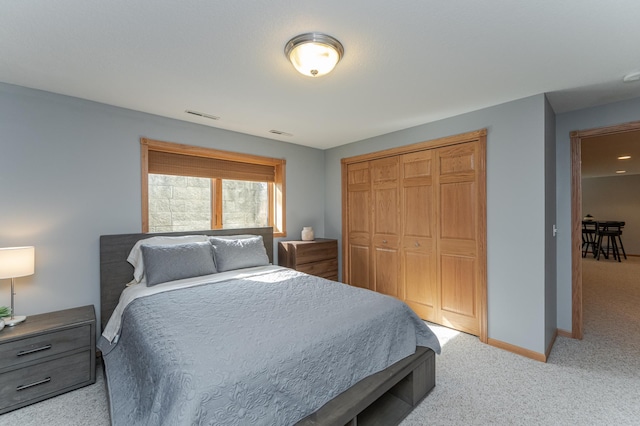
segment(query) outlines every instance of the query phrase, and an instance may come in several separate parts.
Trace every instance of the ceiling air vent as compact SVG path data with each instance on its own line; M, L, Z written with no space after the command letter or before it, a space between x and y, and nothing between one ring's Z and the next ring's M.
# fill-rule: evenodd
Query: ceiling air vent
M290 133L289 133L277 130L270 130L269 132L273 134L285 136L289 137L294 136Z
M214 120L218 120L221 118L220 117L204 113L191 110L185 110L186 113Z

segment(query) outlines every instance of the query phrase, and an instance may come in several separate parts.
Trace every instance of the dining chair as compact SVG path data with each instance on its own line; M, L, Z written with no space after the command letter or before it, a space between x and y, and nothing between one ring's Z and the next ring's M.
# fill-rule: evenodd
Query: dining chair
M596 242L597 240L598 222L594 221L582 221L582 258L586 257L587 253L591 252L591 253L595 258L597 254L597 247Z
M609 226L609 227L614 233L614 239L616 239L616 244L622 251L622 253L625 259L627 259L626 253L623 245L621 237L622 233L622 229L625 226L626 222L622 221L619 221L615 222L611 222Z
M618 241L622 246L622 239L621 241L622 227L624 226L624 222L614 221L609 221L605 222L599 222L597 228L597 238L596 242L597 250L597 260L600 260L600 253L607 259L609 258L609 252L613 254L614 259L621 263L620 251L619 253ZM622 249L625 259L627 259L623 245ZM606 237L606 251L603 246Z

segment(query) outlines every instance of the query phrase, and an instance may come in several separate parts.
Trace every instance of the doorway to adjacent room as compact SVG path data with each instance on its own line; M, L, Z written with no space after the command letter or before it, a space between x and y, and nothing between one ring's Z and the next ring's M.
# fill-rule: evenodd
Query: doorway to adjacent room
M582 171L581 167L582 147L582 141L591 138L599 138L633 132L640 132L640 120L617 125L572 132L570 133L571 141L571 218L572 270L572 331L570 337L582 339L584 331L583 326L582 272L582 221L583 217L582 206Z

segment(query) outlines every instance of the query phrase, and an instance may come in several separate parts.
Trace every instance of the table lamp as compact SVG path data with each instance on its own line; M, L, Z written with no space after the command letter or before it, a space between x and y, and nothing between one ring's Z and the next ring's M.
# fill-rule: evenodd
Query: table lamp
M33 246L21 247L0 248L0 279L4 279L11 278L11 316L3 319L7 326L13 326L24 321L27 316L14 316L14 279L18 277L28 276L34 274L35 256L35 250Z

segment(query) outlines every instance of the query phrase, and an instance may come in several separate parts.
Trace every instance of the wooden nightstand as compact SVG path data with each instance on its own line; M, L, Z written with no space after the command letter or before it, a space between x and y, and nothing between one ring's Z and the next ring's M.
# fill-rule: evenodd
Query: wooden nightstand
M337 240L317 238L313 241L285 241L279 242L278 249L278 265L287 267L312 275L314 275L336 281L338 280L338 255Z
M0 414L46 399L95 382L95 352L96 324L94 307L90 305L82 307L44 314L29 316L25 322L12 327L5 327L0 333Z

